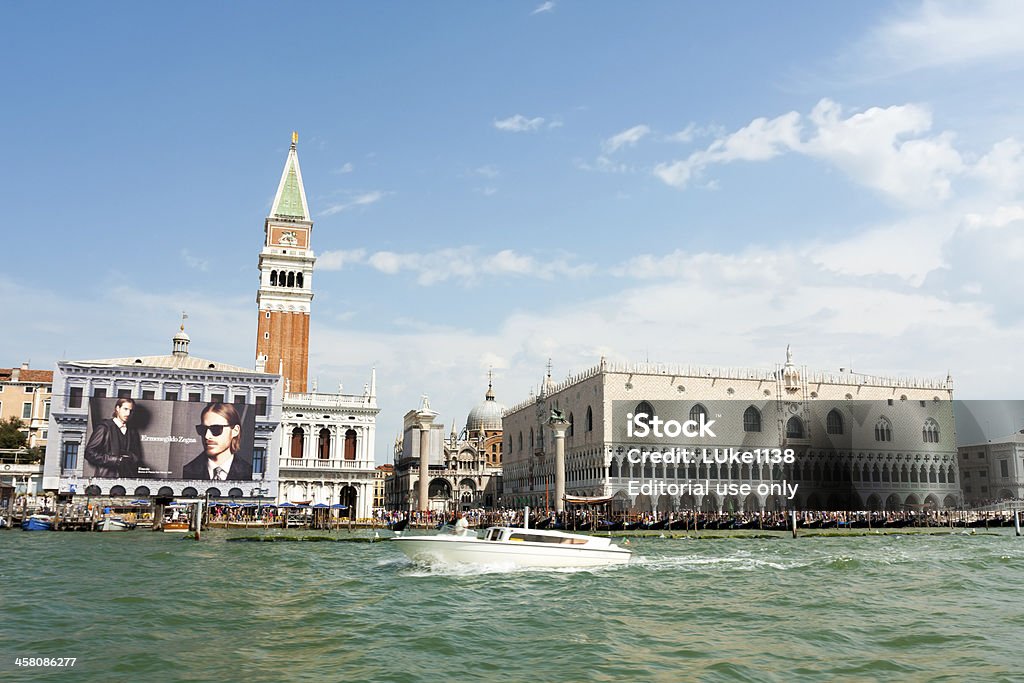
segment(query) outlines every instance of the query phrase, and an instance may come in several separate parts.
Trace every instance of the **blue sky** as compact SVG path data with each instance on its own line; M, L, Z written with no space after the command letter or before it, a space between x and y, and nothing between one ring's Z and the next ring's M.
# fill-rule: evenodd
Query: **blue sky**
M294 128L300 133L299 152L318 252L310 372L323 390L359 391L376 365L381 406L376 457L383 462L403 415L426 392L447 425L463 423L493 366L498 399L510 405L526 398L552 357L556 380L608 358L772 368L792 343L798 363L826 371L843 366L874 374L955 378L959 398L1013 398L1019 394L1024 312L1024 7L1014 2L787 3L555 2L495 3L174 3L4 3L0 15L9 30L2 78L5 162L0 168L6 223L0 295L18 311L0 334L0 364L50 367L56 360L167 353L181 310L187 310L194 354L250 367L254 357L256 267L263 227Z

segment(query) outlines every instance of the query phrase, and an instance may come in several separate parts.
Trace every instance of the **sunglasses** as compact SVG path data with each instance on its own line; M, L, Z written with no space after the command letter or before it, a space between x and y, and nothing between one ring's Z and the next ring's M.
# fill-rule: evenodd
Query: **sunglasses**
M225 429L231 430L229 429L233 428L229 425L204 425L200 424L195 426L197 434L201 437L205 437L208 430L215 437L219 437Z

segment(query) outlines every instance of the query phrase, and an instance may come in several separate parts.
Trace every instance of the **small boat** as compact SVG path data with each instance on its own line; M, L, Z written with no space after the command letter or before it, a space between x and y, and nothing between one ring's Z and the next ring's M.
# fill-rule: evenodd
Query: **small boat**
M409 523L409 518L403 518L403 519L392 522L387 525L390 530L396 532L402 532L408 527Z
M163 532L181 533L185 533L189 531L190 524L188 520L176 520L172 521L164 521L162 528Z
M98 530L103 532L122 531L127 531L136 527L135 525L126 521L120 517L106 517L99 526Z
M50 515L38 514L33 514L22 522L22 529L27 531L46 530L54 530L54 517Z
M628 563L632 551L612 544L609 538L568 533L560 531L513 527L489 527L480 538L457 526L445 533L426 536L402 536L391 539L411 560L429 563L454 564L465 563L553 568L570 567L590 567Z

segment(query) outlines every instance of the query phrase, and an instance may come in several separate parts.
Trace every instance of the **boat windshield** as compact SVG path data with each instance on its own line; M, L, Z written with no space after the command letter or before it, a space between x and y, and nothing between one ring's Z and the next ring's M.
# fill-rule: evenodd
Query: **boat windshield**
M558 544L587 544L587 539L564 536L556 536L550 535L516 532L510 535L509 540L516 542L528 542Z

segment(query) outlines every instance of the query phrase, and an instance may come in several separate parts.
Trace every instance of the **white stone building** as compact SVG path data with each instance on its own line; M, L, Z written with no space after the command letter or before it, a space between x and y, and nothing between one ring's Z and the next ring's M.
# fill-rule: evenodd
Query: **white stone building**
M368 518L372 515L375 474L374 448L377 408L375 371L371 370L371 378L361 394L323 393L314 392L302 393L287 393L284 398L281 427L283 435L279 469L280 484L278 498L280 502L303 502L347 505L356 519Z
M112 498L144 498L152 496L187 498L202 497L259 500L272 496L277 489L277 460L268 456L280 450L281 377L189 355L189 338L183 328L174 336L172 354L157 356L132 356L110 359L57 362L54 378L48 440L43 475L44 489L62 494L100 496ZM128 426L142 430L143 457L152 463L148 450L166 450L168 441L187 443L188 458L203 451L192 422L179 424L158 417L182 414L196 418L201 407L212 402L231 403L241 415L252 414L253 434L243 434L244 457L251 462L251 470L237 480L218 481L185 479L179 462L167 471L139 477L104 477L91 474L85 455L90 423L90 407L125 397L132 398L136 405ZM108 409L93 412L92 423L110 417Z
M965 502L969 505L984 505L999 501L1024 499L1024 430L1015 434L985 442L965 445L958 447L958 459L962 490Z
M573 496L616 496L618 509L642 512L699 509L711 511L802 509L902 509L954 507L960 503L952 409L952 380L882 378L850 373L811 373L794 365L787 351L787 361L774 370L698 368L656 364L618 364L601 361L597 366L557 384L547 376L537 395L510 408L504 418L504 484L506 501L515 505L554 506L554 443L548 421L552 409L560 410L572 423L566 435L566 491ZM684 420L704 417L715 421L716 438L640 441L627 435L626 414L642 413ZM796 454L792 463L779 465L706 462L716 450L792 448ZM680 443L701 455L696 463L636 462L630 450L638 444L655 451ZM791 497L769 487L782 482L799 485ZM705 491L684 484L709 482ZM750 487L744 496L729 484ZM656 485L641 491L643 483Z
M420 443L424 433L429 434L429 476L427 509L447 513L468 509L496 507L502 494L502 415L506 407L495 400L494 388L489 384L484 400L469 412L464 429L457 431L454 425L449 435L444 437L444 425L431 423L425 431L419 416L430 408L428 404L405 415L402 435L396 439L394 446L394 473L385 480L385 497L388 510L419 510L418 487L420 476Z

